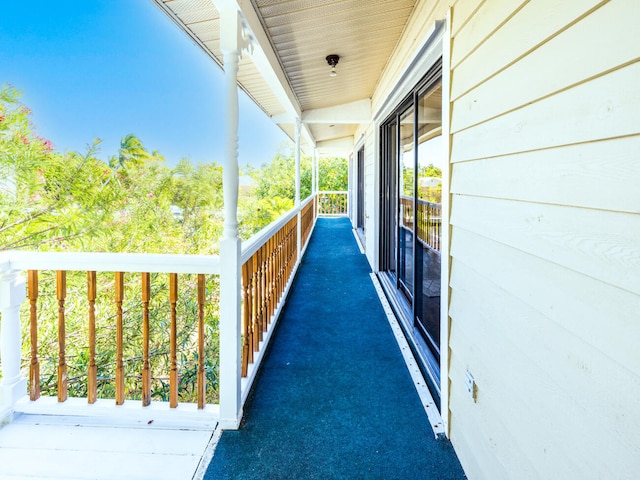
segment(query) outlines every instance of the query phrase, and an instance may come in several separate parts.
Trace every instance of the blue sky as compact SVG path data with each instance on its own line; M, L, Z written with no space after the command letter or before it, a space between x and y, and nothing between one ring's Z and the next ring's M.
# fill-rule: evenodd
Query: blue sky
M22 100L33 112L32 118L40 135L50 139L58 151L73 150L84 152L96 137L102 140L98 158L106 159L116 153L121 138L130 133L135 133L149 150L158 150L172 166L181 158L188 157L194 162L222 162L224 151L224 117L223 72L149 0L22 0L3 3L0 12L0 84L12 84L23 93ZM240 164L261 164L270 160L288 138L241 91L240 98Z

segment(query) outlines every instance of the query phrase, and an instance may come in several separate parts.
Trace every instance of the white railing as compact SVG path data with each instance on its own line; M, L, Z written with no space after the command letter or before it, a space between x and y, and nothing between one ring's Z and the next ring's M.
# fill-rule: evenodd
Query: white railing
M317 198L318 208L318 215L327 216L343 216L348 214L348 191L320 191Z
M165 274L169 285L168 312L171 322L169 332L171 347L170 372L166 372L171 384L170 389L169 409L177 406L178 385L176 356L178 283L178 274L190 274L198 276L198 293L192 292L198 299L197 339L198 357L198 395L197 408L205 410L204 383L204 303L205 276L218 276L220 272L219 256L111 253L36 252L10 251L0 254L0 311L1 317L0 342L0 355L2 366L0 420L7 420L13 411L48 413L64 411L78 415L79 399L72 399L67 403L68 371L66 348L68 340L89 344L90 367L86 373L87 397L84 403L95 405L92 414L105 414L106 402L96 398L96 298L100 296L96 291L100 285L115 297L115 318L117 357L115 396L116 404L123 406L125 393L124 381L123 326L124 274L133 274L141 279L142 285L136 292L145 324L144 352L138 352L146 367L139 373L143 377L142 406L150 406L149 301L152 300L150 274ZM57 402L50 398L40 398L40 363L38 347L38 330L42 322L38 305L38 272L55 271L55 294L58 305L57 314L58 367ZM31 348L29 397L25 398L26 380L21 372L22 339L20 309L28 296L30 306L29 333ZM67 332L66 313L82 302L87 305L86 316L89 322L88 338L80 340L76 338L77 331ZM67 292L67 272L87 272L87 287L81 286L85 293ZM114 281L96 282L96 272L113 272ZM180 410L193 411L197 407L184 405ZM126 411L131 414L133 410L130 404ZM209 413L215 413L216 408L209 408ZM65 404L62 410L55 404Z

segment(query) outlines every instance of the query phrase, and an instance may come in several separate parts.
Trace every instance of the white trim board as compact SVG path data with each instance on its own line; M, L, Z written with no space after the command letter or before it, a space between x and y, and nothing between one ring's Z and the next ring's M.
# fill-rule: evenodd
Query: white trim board
M370 272L370 276L388 320L399 347L403 355L407 368L411 376L418 394L433 430L436 439L445 438L446 436L444 425L440 414L421 372L410 347L388 301L375 274Z
M357 233L357 231L356 229L352 229L352 232L354 236L360 252L361 254L365 254L365 251L361 242L361 240Z

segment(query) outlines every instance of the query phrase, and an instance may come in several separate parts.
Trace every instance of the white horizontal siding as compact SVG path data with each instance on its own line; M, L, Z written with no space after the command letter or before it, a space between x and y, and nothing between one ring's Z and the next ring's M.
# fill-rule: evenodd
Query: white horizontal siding
M597 142L585 143L547 150L540 150L453 164L452 193L544 203L558 204L640 214L640 188L636 188L640 177L640 162L638 158L638 136L632 136Z
M464 161L605 139L634 135L640 132L640 90L630 85L640 85L640 62L636 62L560 93L529 104L457 133L453 133L452 162ZM526 77L513 77L512 85L526 85ZM464 108L460 114L455 103L452 115L464 115ZM500 95L508 95L509 91L501 91Z
M640 330L640 94L640 52L636 24L640 14L640 3L633 0L567 2L488 0L459 0L452 9L451 158L452 165L450 341L450 422L452 439L469 478L634 478L640 466L640 351L637 347ZM474 375L478 388L477 403L468 395L464 381L467 370Z
M504 3L503 15L515 12L512 18L497 31L480 44L469 43L478 38L468 39L462 34L456 38L456 56L466 58L459 65L454 63L455 73L452 86L452 99L456 100L464 93L521 59L530 64L542 56L543 60L536 65L541 70L529 70L528 74L534 76L521 92L526 93L534 89L558 82L558 74L567 69L568 74L573 63L580 68L575 74L580 74L583 67L580 57L564 58L564 64L557 65L561 71L552 76L548 74L551 69L544 68L544 64L561 57L562 51L550 54L543 45L556 35L561 35L570 23L581 17L587 9L603 2L599 0L584 0L580 2L559 2L552 0L539 0L534 2L525 2L520 10L514 9L520 2ZM562 41L558 39L553 42L557 48L579 35L584 28L589 29L593 21L599 21L603 16L606 21L607 14L600 13L589 18L585 25L569 29ZM593 51L590 47L598 42L609 41L592 35L591 41L584 45L584 55L590 55ZM497 15L495 10L486 13L495 17L492 23L498 23L502 17ZM544 76L545 81L540 84L534 82L536 75ZM591 58L596 69L600 58ZM474 18L473 25L481 20ZM473 32L477 35L484 32ZM514 74L510 70L509 77ZM551 63L550 67L557 66ZM536 25L532 30L531 25Z
M458 360L465 358L465 363L451 373L463 377L467 367L474 374L478 389L478 402L474 404L468 396L458 395L452 401L452 410L463 409L485 425L483 434L492 433L487 443L495 449L495 458L487 461L509 465L507 478L535 478L606 478L610 467L602 458L616 458L625 465L616 478L630 478L635 468L638 436L621 438L618 434L626 425L603 422L602 412L614 406L630 410L640 386L635 375L619 367L609 358L571 332L561 328L538 311L509 292L505 293L492 279L458 262L452 272L453 301L460 290L465 292L464 301L452 306L452 357ZM603 392L603 387L612 392L622 388L627 392L624 398ZM638 413L631 410L625 421L638 422ZM557 441L568 436L570 431L571 441ZM547 338L544 342L531 341L541 337ZM555 332L552 338L547 337L549 330Z

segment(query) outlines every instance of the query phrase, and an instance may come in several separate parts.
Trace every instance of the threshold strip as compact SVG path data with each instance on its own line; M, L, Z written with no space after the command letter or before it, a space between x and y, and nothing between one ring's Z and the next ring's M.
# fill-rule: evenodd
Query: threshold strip
M400 349L402 353L408 370L412 378L415 387L433 430L436 439L447 437L441 415L435 403L413 354L404 335L403 331L396 318L376 275L373 272L369 274L373 283L388 320Z

